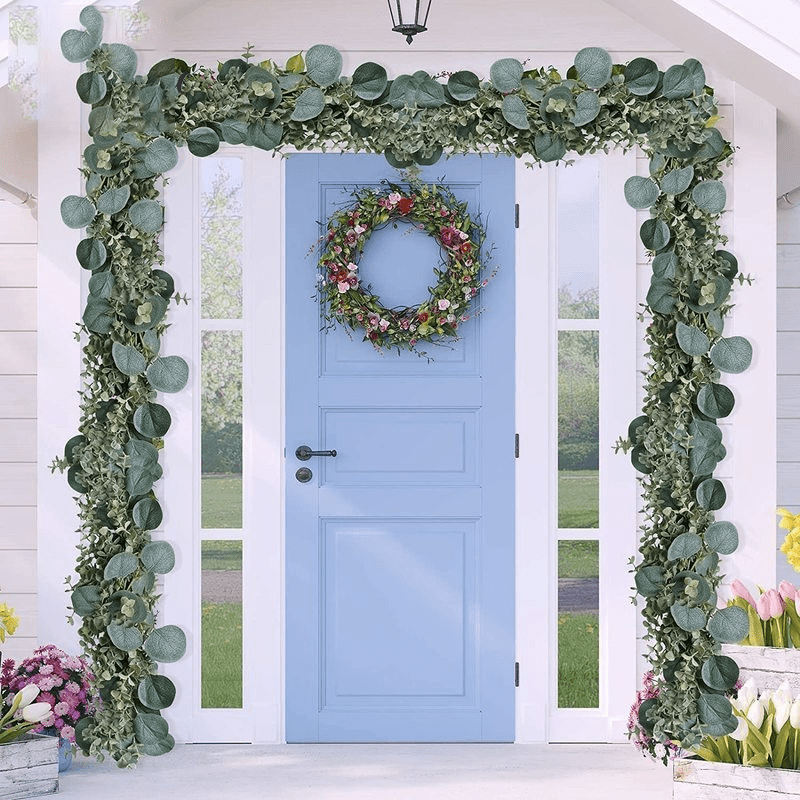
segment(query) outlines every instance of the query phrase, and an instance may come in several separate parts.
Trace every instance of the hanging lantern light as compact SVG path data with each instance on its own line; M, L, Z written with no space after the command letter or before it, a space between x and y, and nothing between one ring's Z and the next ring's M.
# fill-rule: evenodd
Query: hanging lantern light
M394 30L406 36L406 41L411 45L414 35L427 30L426 25L431 3L432 0L387 0L390 10ZM421 11L421 6L424 7L424 16Z

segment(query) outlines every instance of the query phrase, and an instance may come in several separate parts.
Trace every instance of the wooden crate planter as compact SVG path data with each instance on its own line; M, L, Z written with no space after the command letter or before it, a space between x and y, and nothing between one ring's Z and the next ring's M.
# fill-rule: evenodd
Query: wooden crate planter
M58 738L28 733L7 744L0 745L0 800L15 800L19 798L29 798L57 792L59 787L58 774Z
M673 763L673 800L780 800L784 798L800 798L800 771L746 766L703 761L698 759L676 759Z
M785 679L790 684L793 696L800 694L800 649L728 645L722 645L722 653L734 659L740 667L740 677L743 681L753 677L759 689L776 689Z

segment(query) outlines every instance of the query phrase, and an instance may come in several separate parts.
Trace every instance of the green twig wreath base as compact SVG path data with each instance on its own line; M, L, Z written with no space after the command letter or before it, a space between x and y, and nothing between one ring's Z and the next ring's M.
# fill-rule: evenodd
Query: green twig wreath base
M485 230L467 214L467 203L459 203L448 188L437 185L423 185L412 183L407 190L391 183L383 192L370 187L354 192L354 202L350 207L336 211L329 220L320 259L320 291L326 318L343 324L352 331L364 330L364 340L371 342L376 349L416 350L418 343L444 344L449 339L457 339L459 325L470 318L473 301L486 281L481 278L481 247L485 239ZM428 298L416 306L387 308L364 282L366 278L359 270L361 257L371 235L380 228L406 222L430 235L441 246L443 269L434 269L437 285L428 288Z
M643 521L634 577L660 696L641 705L641 721L657 740L674 739L691 748L706 735L723 735L737 727L726 693L734 686L739 668L720 653L721 643L743 639L748 626L737 608L716 609L720 555L732 554L739 542L735 526L715 517L726 501L725 486L713 474L725 451L718 421L733 409L733 393L721 383L721 373L739 373L749 365L753 349L744 337L722 335L734 278L743 279L718 224L726 203L721 167L734 152L717 129L718 104L700 63L693 58L662 71L647 57L616 65L605 50L592 46L579 51L565 77L552 67L529 68L514 57L495 61L487 81L466 70L434 76L422 71L389 79L385 68L369 61L344 77L342 56L333 46L315 45L281 66L270 60L250 64L250 53L210 69L170 57L138 76L136 52L124 44L102 44L103 18L93 5L79 13L84 30L68 30L61 39L62 52L70 62L87 62L75 88L88 106L91 143L84 152L85 194L65 197L60 209L66 226L87 230L76 259L91 275L81 330L84 357L80 431L54 466L68 469L69 484L78 494L81 540L71 597L82 643L93 664L104 706L75 727L80 748L96 756L109 753L123 767L145 754L167 753L174 744L161 710L172 704L176 689L156 666L182 657L187 641L177 626L156 626L157 576L173 569L173 548L150 539L162 520L154 488L162 474L158 456L171 423L166 409L154 401L159 392L181 391L189 375L184 359L159 352L170 305L181 299L163 265L159 239L165 216L158 190L164 174L177 165L180 145L199 157L214 154L222 141L280 152L281 148L378 152L396 167L434 163L443 153L500 152L542 163L618 147L640 147L649 160L649 175L631 177L624 188L628 203L651 214L640 228L640 239L652 258L652 277L641 319L648 323L643 412L621 443L642 475Z

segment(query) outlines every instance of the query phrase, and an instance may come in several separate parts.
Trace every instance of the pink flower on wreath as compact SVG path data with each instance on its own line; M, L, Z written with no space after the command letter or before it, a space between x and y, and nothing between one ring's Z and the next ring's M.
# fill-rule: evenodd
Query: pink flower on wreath
M357 234L353 231L349 231L345 236L345 240L348 245L352 245L356 243L358 238Z
M380 319L377 315L373 314L368 315L368 325L372 328L378 327Z
M381 331L381 332L385 332L388 328L390 325L390 321L382 318L379 322L379 327Z
M357 321L362 322L364 318L363 314L359 313L356 316Z
M398 201L397 206L401 214L405 215L410 212L414 204L414 198L403 197Z
M459 246L461 242L460 232L457 229L447 226L440 229L440 241L444 246L452 248Z
M360 235L364 233L367 229L366 226L365 226L358 224L354 226L354 230L356 234Z
M349 262L346 266L346 267L350 272L354 272L358 270L358 264L357 264L353 262Z
M338 281L337 285L339 293L343 294L350 290L351 286L348 280L343 281Z
M408 319L404 318L402 319L401 319L399 323L400 327L404 330L408 330L410 326L410 322Z
M333 251L337 254L341 254L342 250L341 246L337 245L336 244L333 248Z
M449 300L445 298L443 298L438 301L438 310L447 310L451 304Z

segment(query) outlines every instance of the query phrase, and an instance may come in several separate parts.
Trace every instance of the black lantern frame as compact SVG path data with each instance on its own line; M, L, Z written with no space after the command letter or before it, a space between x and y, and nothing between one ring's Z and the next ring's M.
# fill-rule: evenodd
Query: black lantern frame
M401 0L387 0L389 7L392 20L393 30L405 35L408 45L412 43L414 35L428 30L426 26L432 0L415 0L414 18L413 22L403 20L403 10ZM425 6L424 17L420 22L421 10L421 5ZM410 0L406 0L406 6L410 6ZM395 18L395 6L397 14Z

